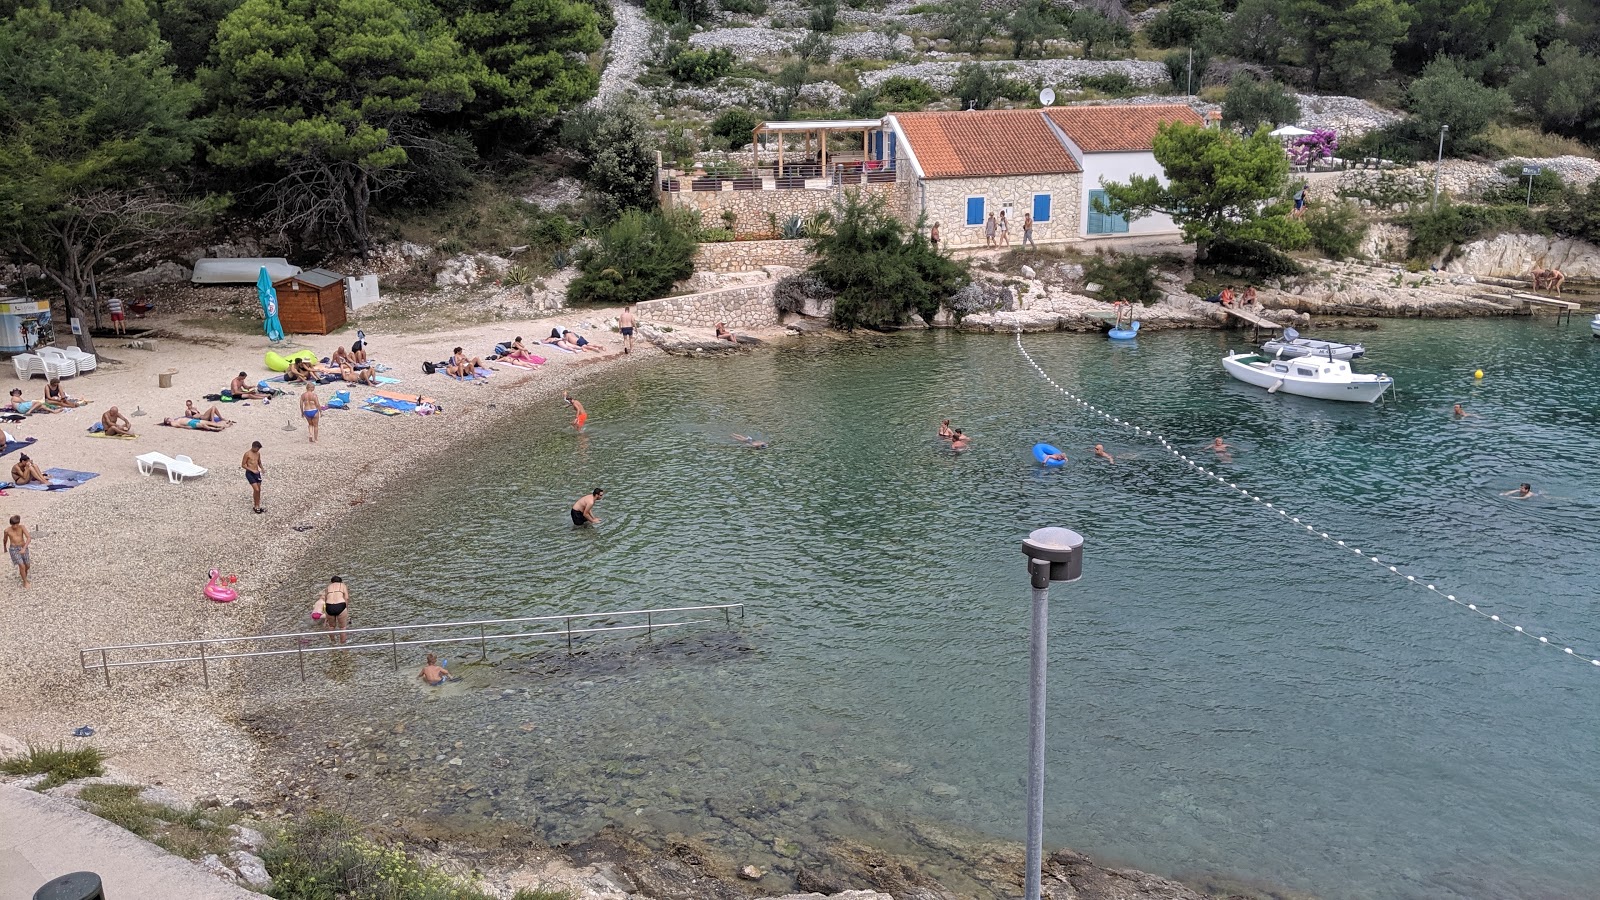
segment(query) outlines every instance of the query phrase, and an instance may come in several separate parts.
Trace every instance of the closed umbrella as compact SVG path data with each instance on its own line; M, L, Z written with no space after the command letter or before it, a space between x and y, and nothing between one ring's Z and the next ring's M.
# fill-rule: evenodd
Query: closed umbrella
M263 310L265 321L265 333L271 342L281 341L285 335L279 320L276 294L266 267L261 267L257 282L258 294Z

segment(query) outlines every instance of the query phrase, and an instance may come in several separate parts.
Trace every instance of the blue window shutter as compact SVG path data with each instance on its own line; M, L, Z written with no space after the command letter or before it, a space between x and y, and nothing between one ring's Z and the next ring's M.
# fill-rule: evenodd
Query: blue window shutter
M1127 233L1129 230L1129 223L1125 216L1119 215L1107 216L1110 226L1109 230L1113 233Z
M966 226L982 226L985 222L985 198L979 197L968 197L967 201L966 216Z
M1048 194L1036 194L1033 198L1032 218L1036 222L1050 222L1051 213L1052 197Z
M1090 202L1088 216L1087 233L1094 234L1108 233L1106 216L1098 211L1095 206L1097 200L1102 200L1106 196L1104 190L1090 190L1089 195Z

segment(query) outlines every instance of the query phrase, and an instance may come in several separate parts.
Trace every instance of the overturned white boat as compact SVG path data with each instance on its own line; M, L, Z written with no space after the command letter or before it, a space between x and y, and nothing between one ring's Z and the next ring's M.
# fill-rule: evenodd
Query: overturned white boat
M1364 346L1358 343L1350 344L1302 338L1294 328L1286 328L1282 339L1275 339L1262 344L1262 352L1267 355L1283 359L1293 359L1313 356L1321 358L1346 361L1363 356L1365 352Z
M1348 361L1313 357L1286 360L1255 353L1229 353L1223 360L1224 369L1232 377L1242 382L1267 389L1269 393L1284 393L1319 399L1351 402L1374 403L1394 384L1388 375L1352 373Z

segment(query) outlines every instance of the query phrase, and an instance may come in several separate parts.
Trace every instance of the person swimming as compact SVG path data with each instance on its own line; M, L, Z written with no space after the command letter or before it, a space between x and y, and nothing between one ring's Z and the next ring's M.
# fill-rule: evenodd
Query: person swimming
M756 438L735 433L730 435L736 440L743 444L755 449L768 449L769 443Z
M1464 418L1476 415L1466 411L1460 403L1455 403L1453 409L1453 415L1457 418Z
M957 428L953 432L951 449L957 451L961 451L970 448L970 438L966 435L962 429Z
M1063 452L1058 451L1058 452L1052 454L1048 454L1043 457L1043 461L1048 462L1064 462L1068 461L1067 455Z
M1114 457L1103 449L1103 445L1099 444L1095 444L1093 449L1094 455L1098 458L1104 458L1109 462L1114 463L1115 461Z
M1517 499L1526 499L1536 495L1529 483L1521 483L1518 488L1500 493L1501 496L1511 496Z
M948 440L953 439L954 433L951 427L949 418L942 421L938 431L939 437Z

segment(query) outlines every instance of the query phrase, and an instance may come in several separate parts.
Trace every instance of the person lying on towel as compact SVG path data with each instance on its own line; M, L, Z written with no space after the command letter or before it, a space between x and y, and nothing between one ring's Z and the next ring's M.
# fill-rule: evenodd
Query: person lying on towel
M164 418L160 424L167 426L214 432L224 430L231 423L212 421L190 417Z

